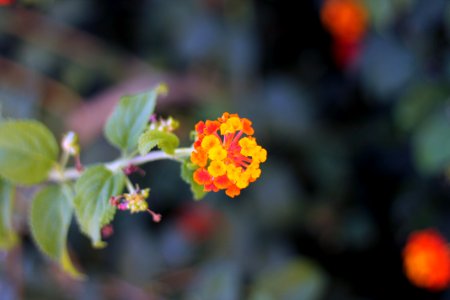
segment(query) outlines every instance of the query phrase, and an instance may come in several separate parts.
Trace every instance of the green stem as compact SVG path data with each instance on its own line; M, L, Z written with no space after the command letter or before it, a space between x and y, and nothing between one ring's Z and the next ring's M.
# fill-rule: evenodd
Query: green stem
M62 170L64 170L68 162L69 158L69 153L67 151L63 151L62 155L61 156L60 163L59 163L61 171Z
M135 191L135 190L132 183L128 177L129 176L125 176L125 180L127 188L130 194L134 193Z
M170 155L162 151L152 151L147 154L143 156L136 156L132 158L126 159L122 158L111 162L105 163L105 167L113 172L116 172L125 167L131 164L136 166L144 164L148 162L159 160L167 159L176 160L178 161L182 158L189 157L192 152L193 148L180 148L176 149L174 154ZM74 168L68 168L63 173L57 170L53 170L49 175L49 180L51 181L60 182L66 180L75 180L83 174Z
M63 151L62 155L61 155L59 163L56 163L54 168L50 175L50 180L54 181L65 182L66 180L64 171L69 159L69 154L67 151Z

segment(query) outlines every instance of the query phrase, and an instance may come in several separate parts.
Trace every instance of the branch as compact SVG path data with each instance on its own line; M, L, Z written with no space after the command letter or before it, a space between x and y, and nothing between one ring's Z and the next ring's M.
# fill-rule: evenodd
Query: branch
M119 159L111 162L105 163L105 167L113 172L115 172L129 165L141 165L153 161L167 159L178 160L181 158L188 157L192 152L193 148L180 148L175 150L175 155L170 155L162 151L152 151L147 154L143 156L137 156L132 158L124 159ZM69 168L62 172L55 169L50 172L49 177L49 181L60 182L70 180L74 180L80 177L82 173L74 168Z

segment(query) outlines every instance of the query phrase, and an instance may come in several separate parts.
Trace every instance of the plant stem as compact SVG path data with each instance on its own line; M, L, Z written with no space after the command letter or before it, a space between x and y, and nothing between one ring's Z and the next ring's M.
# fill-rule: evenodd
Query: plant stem
M128 176L125 176L125 180L127 188L129 193L131 194L135 192L135 189L133 185Z
M153 161L165 159L179 160L182 158L190 156L192 152L193 148L180 148L176 149L174 155L170 155L162 151L152 151L147 154L143 156L137 156L130 158L123 158L112 161L113 162L104 163L105 167L113 172L116 172L121 169L129 165L141 165ZM49 181L59 182L67 180L74 180L81 176L82 173L78 171L74 168L70 168L61 173L56 170L52 170L49 176Z
M63 151L60 161L59 166L62 170L65 169L66 166L68 162L69 158L69 153L67 151Z

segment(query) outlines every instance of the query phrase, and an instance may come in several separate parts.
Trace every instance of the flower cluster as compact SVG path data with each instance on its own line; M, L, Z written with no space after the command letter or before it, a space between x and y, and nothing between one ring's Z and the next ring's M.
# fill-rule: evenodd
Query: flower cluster
M255 181L261 175L260 163L265 162L267 157L267 151L256 143L256 139L252 136L254 132L251 121L245 118L241 118L236 114L224 113L221 117L214 121L208 120L205 122L201 121L197 123L195 127L197 138L194 144L194 149L190 157L193 164L197 165L198 169L194 172L193 177L194 181L204 187L204 191L214 191L225 190L226 194L232 198L240 194L241 189L246 188L250 183Z
M149 189L140 189L138 188L130 193L126 193L118 196L114 196L110 198L110 204L120 210L128 210L132 213L147 211L151 214L155 222L159 222L161 219L161 215L156 213L149 209L146 200L149 195Z
M425 288L431 290L442 290L448 287L450 283L450 253L445 238L441 236L438 232L432 229L428 229L412 233L409 238L403 252L404 264L405 273L411 282L419 287Z

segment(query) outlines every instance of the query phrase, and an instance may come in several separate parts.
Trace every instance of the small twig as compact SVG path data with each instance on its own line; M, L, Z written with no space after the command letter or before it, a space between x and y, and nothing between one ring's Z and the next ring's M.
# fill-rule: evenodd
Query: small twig
M141 165L153 161L165 159L179 160L180 158L187 157L190 155L193 149L191 148L180 148L176 149L174 155L170 155L162 151L152 151L147 154L143 156L137 156L132 158L126 159L120 159L107 163L105 163L105 167L111 171L116 172L121 169L131 164L134 165ZM74 180L80 177L82 173L74 168L70 168L62 172L56 170L52 170L49 175L49 181L59 182L69 180Z

